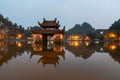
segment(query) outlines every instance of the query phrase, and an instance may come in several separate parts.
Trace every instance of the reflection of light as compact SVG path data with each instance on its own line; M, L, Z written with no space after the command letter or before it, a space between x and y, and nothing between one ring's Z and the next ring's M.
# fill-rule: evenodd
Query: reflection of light
M4 43L4 42L0 42L0 49L2 46L3 48L5 44Z
M38 45L34 43L33 42L32 46L34 49L34 51L42 51L42 45Z
M120 37L117 39L120 40Z
M4 34L0 34L0 39L4 39Z
M85 46L89 46L90 42L86 41L85 42Z
M76 47L80 45L78 44L80 43L76 42L74 44Z
M53 49L55 52L62 52L63 51L63 47L61 46L54 46Z
M32 41L27 41L27 44L32 44Z
M78 47L80 45L80 41L71 41L69 42L68 42L70 46L73 46Z
M17 45L18 47L22 47L22 43L20 42L18 42Z
M52 48L54 43L52 42L54 41L48 41L47 44L47 49L51 49Z
M109 48L110 50L114 50L118 47L115 45L110 45Z

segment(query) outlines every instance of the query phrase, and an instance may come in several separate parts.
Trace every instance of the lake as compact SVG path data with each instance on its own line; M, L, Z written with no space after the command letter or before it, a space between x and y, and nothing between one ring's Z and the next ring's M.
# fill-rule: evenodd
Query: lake
M120 80L120 43L110 42L103 42L95 41L97 42L81 41L70 41L63 43L55 43L51 41L48 42L47 45L37 44L32 43L34 42L28 41L5 41L0 41L0 80Z

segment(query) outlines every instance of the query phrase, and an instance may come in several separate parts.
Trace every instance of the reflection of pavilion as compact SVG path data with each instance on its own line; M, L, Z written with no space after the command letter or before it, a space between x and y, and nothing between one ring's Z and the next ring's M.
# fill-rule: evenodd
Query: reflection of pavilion
M49 43L48 41L47 46L46 45L38 44L33 44L34 51L32 52L30 58L32 58L32 56L36 55L40 55L41 57L38 61L39 64L41 62L43 65L44 66L47 64L53 64L55 67L58 63L59 65L60 56L64 57L62 58L65 59L64 51L63 46L62 44L52 44L50 41Z

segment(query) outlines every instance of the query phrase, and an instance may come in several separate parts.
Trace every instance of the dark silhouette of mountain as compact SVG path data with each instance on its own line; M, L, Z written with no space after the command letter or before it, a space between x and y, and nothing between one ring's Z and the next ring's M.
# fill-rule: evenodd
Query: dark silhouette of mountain
M32 28L32 30L40 30L42 28L38 26L34 26L30 28Z
M114 22L110 27L109 30L113 30L120 31L120 18L119 20Z
M72 28L67 31L66 31L65 35L68 36L72 34L73 35L79 35L84 36L88 34L88 33L92 33L96 31L95 30L89 23L85 22L81 25L79 24L77 24Z

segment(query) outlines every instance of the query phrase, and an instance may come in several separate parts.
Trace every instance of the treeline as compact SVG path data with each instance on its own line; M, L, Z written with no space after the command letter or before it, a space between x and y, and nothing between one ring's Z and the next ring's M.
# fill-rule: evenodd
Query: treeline
M120 31L120 18L119 20L114 22L110 27L109 30L113 30Z
M114 22L109 28L109 29L107 30L112 31L116 34L118 35L116 36L120 36L120 18L119 20Z
M5 25L8 29L16 29L20 28L24 29L25 28L21 26L23 25L19 25L16 23L12 23L14 22L10 21L8 17L6 19L1 13L0 16L0 23L1 25Z
M0 26L6 28L7 30L7 36L9 36L9 38L16 38L17 34L20 33L24 35L24 37L31 36L31 35L30 31L23 29L25 28L21 25L16 24L18 23L12 23L14 22L10 21L8 17L5 18L1 13L0 15Z

